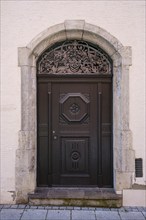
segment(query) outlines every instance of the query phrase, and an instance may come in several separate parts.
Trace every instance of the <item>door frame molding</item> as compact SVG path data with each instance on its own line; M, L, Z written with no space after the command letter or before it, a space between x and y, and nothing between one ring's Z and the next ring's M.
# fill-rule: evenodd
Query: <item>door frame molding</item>
M134 166L135 153L132 147L132 133L129 128L129 68L132 64L131 52L131 47L122 45L118 40L105 30L97 26L87 23L83 20L68 20L63 23L51 27L47 29L34 38L27 46L18 48L18 64L20 68L21 76L21 129L19 132L19 145L16 151L16 202L28 202L28 194L36 189L36 177L37 155L37 119L36 115L37 107L36 92L37 88L36 77L36 63L39 56L48 48L57 42L74 39L87 41L95 45L97 45L109 55L113 61L113 164L114 188L117 193L122 193L123 188L131 188L132 186L134 176L135 164Z

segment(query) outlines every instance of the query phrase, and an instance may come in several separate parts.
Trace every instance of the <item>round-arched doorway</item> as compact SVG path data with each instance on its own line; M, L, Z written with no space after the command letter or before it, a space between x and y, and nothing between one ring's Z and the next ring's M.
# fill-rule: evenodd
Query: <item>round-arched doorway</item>
M122 193L123 188L131 188L135 167L134 160L135 156L132 146L132 135L129 126L129 67L131 64L131 48L123 45L114 37L106 31L97 26L89 24L82 20L73 20L62 23L49 28L41 33L30 42L26 47L18 48L19 67L21 68L21 129L19 132L19 147L16 152L16 192L17 202L26 202L28 199L28 194L36 189L37 185L70 185L70 181L67 175L71 176L71 171L75 177L73 169L79 167L80 176L82 172L84 176L79 182L79 185L96 185L113 187L117 193ZM37 175L38 166L37 157L42 152L37 152L38 140L37 128L37 104L37 84L48 81L47 88L44 89L45 99L45 104L51 102L51 116L52 124L48 123L47 134L43 130L41 135L49 135L48 144L44 143L44 146L51 146L50 140L53 139L56 150L50 153L44 154L44 161L48 162L47 168L48 180L45 180L46 176L42 182L37 181L39 175ZM78 49L85 55L89 49L90 58L84 61L77 56L70 56L70 64L62 59L64 64L57 67L59 54L65 54L64 47L61 46L63 42L75 41L74 40L83 42ZM43 78L43 71L39 74L37 69L39 60L45 52L49 52L49 48L54 50L53 44L57 48L62 48L62 52L56 53L56 62L52 65L52 54L49 54L49 63L44 61L49 71L52 66L53 74L47 74ZM106 161L110 161L110 180L107 185L100 176L103 166ZM109 65L105 65L100 69L100 61L98 65L91 65L99 54L103 54L104 59L100 60L106 64L110 63L112 72L109 74L101 74L100 70L104 72ZM113 143L109 146L110 151L101 151L100 143L104 143L104 147L108 143ZM101 116L105 110L105 115L110 115L110 120L106 118L105 124L102 124ZM111 134L110 138L102 137L103 131ZM59 179L56 175L61 168L62 172L58 174L64 176ZM62 129L71 125L75 127L73 128L64 130ZM80 150L68 150L77 146ZM54 122L59 113L60 115L58 122ZM110 155L110 159L102 157L107 154ZM64 66L67 66L67 72L63 73ZM43 107L48 110L48 121L50 116L48 107ZM50 98L50 94L55 94L55 90L57 95ZM51 167L57 162L55 170ZM54 180L49 182L53 176L54 174ZM97 148L89 148L92 146L97 146ZM53 161L49 160L50 154ZM55 144L61 140L59 145ZM42 113L42 118L46 115ZM61 151L57 150L60 146ZM67 132L62 135L61 132ZM80 70L81 66L84 71ZM54 100L58 100L56 104ZM111 110L107 109L107 105ZM94 181L94 173L96 182ZM76 182L74 178L71 180ZM73 134L69 131L72 130ZM88 46L85 46L87 42Z
M37 153L38 157L37 168L37 185L42 187L47 186L88 186L113 187L113 161L112 138L112 60L101 48L86 41L72 40L66 40L65 42L61 42L54 45L43 52L38 59L37 64L37 97L38 109L37 114L38 136L38 148Z

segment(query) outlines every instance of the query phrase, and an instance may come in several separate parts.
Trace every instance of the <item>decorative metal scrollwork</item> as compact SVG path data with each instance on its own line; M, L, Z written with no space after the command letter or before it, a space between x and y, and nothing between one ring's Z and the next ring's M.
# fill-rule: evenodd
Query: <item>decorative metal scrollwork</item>
M96 49L88 44L87 42L74 40L72 41L66 41L59 46L49 50L43 53L40 58L38 62L38 73L41 74L93 74L111 74L111 62L108 56L101 50L97 48Z

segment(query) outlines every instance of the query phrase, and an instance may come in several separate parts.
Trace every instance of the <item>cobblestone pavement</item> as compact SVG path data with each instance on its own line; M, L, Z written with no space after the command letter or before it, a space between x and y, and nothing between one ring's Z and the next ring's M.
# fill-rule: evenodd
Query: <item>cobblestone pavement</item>
M0 220L145 220L146 218L146 207L133 207L111 208L104 208L84 207L70 207L62 206L58 207L54 206L40 206L20 205L0 205Z

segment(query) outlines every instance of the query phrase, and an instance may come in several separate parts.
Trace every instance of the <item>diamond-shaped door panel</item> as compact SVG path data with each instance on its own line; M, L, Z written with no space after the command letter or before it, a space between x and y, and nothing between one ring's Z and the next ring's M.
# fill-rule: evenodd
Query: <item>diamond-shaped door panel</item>
M64 120L68 122L82 122L89 117L89 100L84 94L78 93L67 93L69 94L65 94L61 95L60 104L60 117Z

